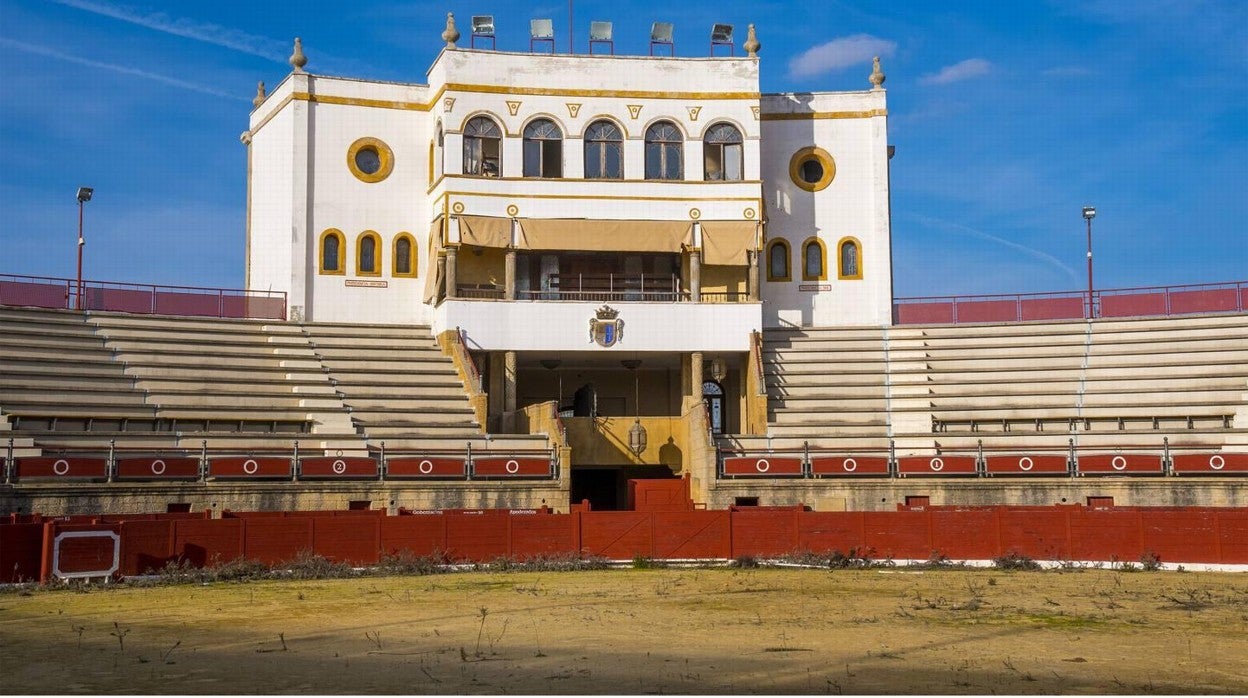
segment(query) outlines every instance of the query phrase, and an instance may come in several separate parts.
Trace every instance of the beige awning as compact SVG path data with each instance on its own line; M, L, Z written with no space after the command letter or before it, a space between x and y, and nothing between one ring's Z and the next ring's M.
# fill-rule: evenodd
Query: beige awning
M512 224L510 218L462 215L458 217L460 228L460 240L462 244L494 248L505 248L511 246L512 232Z
M688 221L669 221L558 219L521 219L521 237L517 246L521 249L544 250L631 252L680 252L683 246L692 245L692 223Z
M442 248L443 228L444 217L439 216L432 224L428 238L424 292L424 303L432 303L436 301L442 280L438 274L439 266L437 261L438 255Z
M755 249L757 223L753 221L703 221L700 223L702 234L702 260L705 265L748 266L747 251Z

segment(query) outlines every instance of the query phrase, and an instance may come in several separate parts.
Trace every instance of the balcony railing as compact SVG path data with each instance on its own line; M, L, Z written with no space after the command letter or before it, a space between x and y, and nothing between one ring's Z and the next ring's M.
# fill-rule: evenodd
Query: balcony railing
M524 290L518 293L517 297L524 300L558 300L604 302L637 301L672 302L688 299L688 295L680 290L680 279L675 275L616 275L552 274L545 277L544 289L535 291Z
M128 313L229 318L286 319L286 296L285 292L143 284L87 280L80 283L72 279L0 274L0 305L123 312Z

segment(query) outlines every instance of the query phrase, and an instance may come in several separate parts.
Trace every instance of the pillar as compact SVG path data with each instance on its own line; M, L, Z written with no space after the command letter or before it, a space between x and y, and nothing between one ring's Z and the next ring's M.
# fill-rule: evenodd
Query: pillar
M690 253L690 283L691 301L696 302L701 302L701 252L693 249Z
M457 297L457 257L458 247L446 247L445 264L446 298L451 299Z
M517 254L515 248L508 248L505 255L504 294L504 299L509 301L515 300L516 290L516 270Z
M515 433L515 414L517 407L517 359L515 351L506 351L504 355L503 386L503 394L504 398L503 413L504 431L508 433Z
M694 404L703 400L702 384L704 380L703 373L703 366L704 358L702 352L692 352L691 357L690 373L691 379L691 397Z
M759 254L753 250L747 250L747 287L748 301L759 301Z
M437 278L441 280L439 288L435 289L435 304L441 301L445 296L445 289L444 289L446 278L446 257L445 252L437 255Z

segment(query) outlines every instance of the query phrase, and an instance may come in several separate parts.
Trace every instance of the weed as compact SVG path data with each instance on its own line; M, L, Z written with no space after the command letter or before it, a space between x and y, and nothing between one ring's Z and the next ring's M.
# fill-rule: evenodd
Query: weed
M638 554L633 557L632 564L632 568L638 570L661 569L666 567L665 563L643 555Z
M1038 570L1042 567L1033 559L1015 551L1011 551L993 559L993 563L995 567L1002 570L1015 571L1031 571Z
M124 654L124 638L132 631L128 628L124 629L120 628L119 623L114 620L114 631L110 632L110 635L116 637L119 643L119 652Z
M331 579L355 576L355 572L350 564L340 561L332 561L309 550L303 550L294 559L284 565L283 576L295 579Z
M1149 572L1155 572L1162 569L1162 565L1160 556L1154 552L1150 551L1146 551L1140 555L1139 561L1142 571Z
M480 657L480 644L485 622L489 612L486 607L481 607L479 610L480 624L476 644L475 654Z
M759 562L756 557L748 555L743 555L737 557L732 564L735 567L746 569L753 569L759 567Z

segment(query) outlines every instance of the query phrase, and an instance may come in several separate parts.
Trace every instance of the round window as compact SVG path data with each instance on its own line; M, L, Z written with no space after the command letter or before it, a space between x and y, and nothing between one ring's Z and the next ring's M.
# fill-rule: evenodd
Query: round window
M835 164L830 154L821 148L811 146L797 151L790 160L790 175L793 182L801 189L812 192L819 191L827 187L835 176Z
M378 139L369 137L357 139L348 149L347 158L347 167L357 179L367 183L374 183L379 182L387 178L393 169L394 160L392 151L385 143Z
M362 172L369 175L375 175L381 168L381 160L380 155L375 147L370 147L361 148L356 154L355 159L356 167Z

